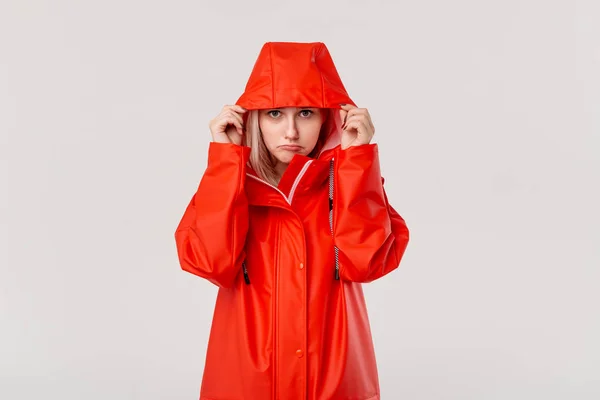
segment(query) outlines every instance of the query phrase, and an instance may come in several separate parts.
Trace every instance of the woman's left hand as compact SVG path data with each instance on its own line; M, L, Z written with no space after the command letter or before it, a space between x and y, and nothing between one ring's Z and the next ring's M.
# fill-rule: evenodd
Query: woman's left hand
M345 122L342 128L341 147L344 150L352 146L357 146L370 143L375 131L369 112L366 108L359 108L347 103L346 105L341 105L340 115Z

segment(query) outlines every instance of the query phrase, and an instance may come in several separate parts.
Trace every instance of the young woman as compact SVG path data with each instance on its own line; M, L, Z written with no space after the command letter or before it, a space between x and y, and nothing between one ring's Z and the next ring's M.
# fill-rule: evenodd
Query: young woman
M380 400L378 374L367 312L361 284L382 277L398 267L407 246L409 234L405 221L388 202L381 178L377 144L371 142L375 130L368 111L355 105L346 92L324 43L268 42L261 50L244 92L235 105L228 105L209 123L212 139L209 147L207 168L177 228L175 236L180 264L183 269L210 281L219 287L210 335L200 396L200 400L267 400L271 399L350 400Z

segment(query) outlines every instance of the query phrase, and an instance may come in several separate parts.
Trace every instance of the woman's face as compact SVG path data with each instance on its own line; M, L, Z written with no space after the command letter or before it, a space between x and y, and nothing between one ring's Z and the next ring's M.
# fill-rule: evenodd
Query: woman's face
M269 109L264 109L259 111L259 124L265 144L270 153L282 164L289 164L295 154L307 155L311 153L317 143L322 125L324 120L324 114L320 108L307 108L285 107L287 108Z

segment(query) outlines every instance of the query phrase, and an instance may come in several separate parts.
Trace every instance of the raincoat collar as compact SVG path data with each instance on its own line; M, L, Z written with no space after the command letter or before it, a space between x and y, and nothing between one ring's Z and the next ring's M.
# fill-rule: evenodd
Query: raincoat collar
M298 154L294 155L288 166L282 175L279 183L276 188L280 193L269 189L268 184L260 179L254 170L247 168L247 175L253 177L248 182L249 184L247 192L248 200L250 205L279 206L286 209L290 207L294 197L298 194L313 190L323 184L329 177L329 163L334 154L332 150L322 152L320 157L314 158Z

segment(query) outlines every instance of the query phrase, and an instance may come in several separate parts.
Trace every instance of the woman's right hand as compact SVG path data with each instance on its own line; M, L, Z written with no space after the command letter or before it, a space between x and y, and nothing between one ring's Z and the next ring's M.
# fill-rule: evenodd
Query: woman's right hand
M210 131L214 142L225 143L231 143L241 145L244 132L244 128L242 116L247 110L240 106L236 105L225 105L220 113L213 119L209 123Z

